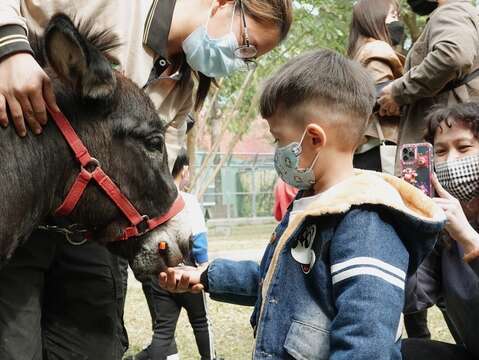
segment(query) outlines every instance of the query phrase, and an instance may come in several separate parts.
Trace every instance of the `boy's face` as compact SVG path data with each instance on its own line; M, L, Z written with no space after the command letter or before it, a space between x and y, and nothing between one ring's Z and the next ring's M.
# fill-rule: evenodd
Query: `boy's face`
M444 121L436 131L434 139L434 146L435 158L437 162L443 162L456 160L468 156L479 154L479 142L470 129L468 129L461 121L452 121L453 126L450 129Z
M297 120L291 118L283 112L279 112L280 114L276 114L265 120L269 123L270 132L275 142L276 146L280 148L295 142L299 143L305 132L306 131L302 144L301 142L302 151L299 157L298 169L305 169L311 166L318 152L318 140L313 137L307 130L310 126L305 123L298 124Z

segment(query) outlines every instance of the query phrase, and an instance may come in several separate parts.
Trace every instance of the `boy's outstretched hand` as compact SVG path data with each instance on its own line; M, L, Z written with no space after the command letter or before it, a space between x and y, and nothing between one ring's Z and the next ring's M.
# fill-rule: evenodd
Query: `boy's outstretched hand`
M204 286L200 282L200 278L203 271L207 271L203 268L198 268L186 266L180 266L182 267L168 268L166 272L161 272L159 276L159 283L162 288L170 292L179 293L189 292L194 293L199 293L204 290Z
M466 254L479 249L479 235L470 224L463 210L461 203L444 189L438 180L436 175L434 174L432 178L432 182L439 197L433 199L443 210L446 216L446 224L445 229L454 240L461 244Z

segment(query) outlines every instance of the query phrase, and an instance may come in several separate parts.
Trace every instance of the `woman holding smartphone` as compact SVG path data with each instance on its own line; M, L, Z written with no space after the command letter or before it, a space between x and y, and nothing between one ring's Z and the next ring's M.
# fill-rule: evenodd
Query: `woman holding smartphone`
M479 103L466 103L449 106L442 106L432 111L426 119L428 126L426 140L434 145L436 176L432 177L437 196L434 200L444 211L447 217L446 230L433 252L418 270L418 294L421 295L417 304L419 308L440 303L444 306L446 321L457 344L448 344L436 341L420 339L406 339L403 343L403 356L404 360L421 359L448 360L471 360L479 358L479 335L476 328L479 323L479 235L478 230L479 226Z

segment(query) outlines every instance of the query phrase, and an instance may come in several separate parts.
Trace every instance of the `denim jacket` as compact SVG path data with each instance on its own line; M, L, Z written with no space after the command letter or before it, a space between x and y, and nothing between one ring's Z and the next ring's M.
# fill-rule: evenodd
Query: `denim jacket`
M347 360L400 360L400 318L404 303L404 285L407 274L412 274L424 258L432 249L444 222L444 213L420 191L395 177L367 171L357 171L353 176L325 192L302 213L291 220L289 211L276 229L260 264L249 261L238 262L219 259L214 260L207 269L208 289L213 299L232 303L255 306L251 321L256 337L253 359ZM292 256L298 248L310 249L308 261Z

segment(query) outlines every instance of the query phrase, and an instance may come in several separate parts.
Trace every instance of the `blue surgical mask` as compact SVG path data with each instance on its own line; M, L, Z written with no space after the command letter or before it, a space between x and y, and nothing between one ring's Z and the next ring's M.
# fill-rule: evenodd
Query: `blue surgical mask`
M183 50L186 56L186 60L192 69L212 78L223 77L227 76L245 65L244 61L236 57L234 53L238 47L238 43L235 35L232 30L235 12L234 8L230 30L228 34L220 38L214 39L209 36L207 32L208 23L211 16L211 12L206 24L199 27L185 39L182 45Z
M306 132L306 130L302 136L300 142L294 142L283 147L278 147L275 152L274 163L276 171L281 179L288 184L301 190L308 190L314 185L316 181L313 168L318 158L319 153L317 154L310 167L306 169L298 169L299 161L299 157L302 152L302 145Z

